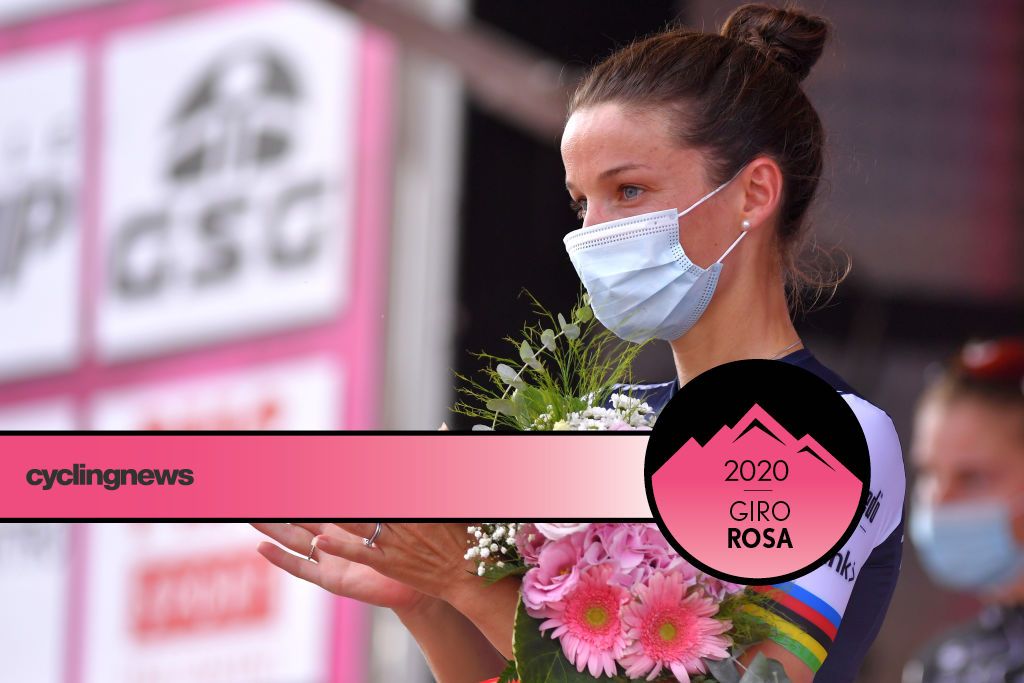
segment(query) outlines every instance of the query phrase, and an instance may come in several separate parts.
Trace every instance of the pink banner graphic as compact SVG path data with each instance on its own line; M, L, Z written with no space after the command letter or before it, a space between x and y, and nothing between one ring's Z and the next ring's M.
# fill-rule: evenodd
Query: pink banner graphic
M642 476L647 437L639 434L530 434L508 435L418 433L360 433L205 435L107 434L0 435L0 518L298 519L385 518L460 518L464 519L537 518L611 519L651 517Z

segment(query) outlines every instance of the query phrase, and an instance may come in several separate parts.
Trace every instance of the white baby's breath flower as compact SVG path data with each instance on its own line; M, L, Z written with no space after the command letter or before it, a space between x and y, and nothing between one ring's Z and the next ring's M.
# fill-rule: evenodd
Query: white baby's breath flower
M464 557L475 562L477 574L481 576L486 576L489 568L500 568L522 562L518 549L513 541L517 535L520 525L513 523L487 523L487 524L467 526L467 542L468 548Z

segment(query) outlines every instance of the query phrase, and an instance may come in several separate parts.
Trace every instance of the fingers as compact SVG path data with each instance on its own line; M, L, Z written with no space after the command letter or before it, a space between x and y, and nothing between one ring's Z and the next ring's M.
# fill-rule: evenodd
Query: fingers
M336 522L335 525L343 530L348 532L354 536L363 539L369 538L375 533L377 522ZM383 525L380 536L378 534L378 541L386 533L387 525Z
M280 523L250 523L255 528L287 548L306 557L308 553L313 538L320 530L312 530L294 524Z
M258 552L274 565L299 578L321 586L319 565L306 559L289 553L273 543L261 542L257 548Z
M317 539L316 549L312 551L312 557L315 561L319 553L324 552L342 558L371 566L380 556L380 549L367 547L363 540L370 537L376 528L376 523L250 523L254 528L301 556L297 557L272 544L264 542L258 548L261 554L277 566L296 576L317 583L319 579L316 563L309 561L313 539Z
M321 535L316 537L316 544L317 550L345 559L375 568L380 557L380 549L367 547L362 540L346 539L328 535Z
M338 538L362 542L364 538L343 529L336 524L331 524L324 524L324 530L320 533L329 535Z
M292 525L300 527L307 530L314 536L321 534L329 534L336 535L342 532L336 525L331 523L315 522L311 523L293 522Z

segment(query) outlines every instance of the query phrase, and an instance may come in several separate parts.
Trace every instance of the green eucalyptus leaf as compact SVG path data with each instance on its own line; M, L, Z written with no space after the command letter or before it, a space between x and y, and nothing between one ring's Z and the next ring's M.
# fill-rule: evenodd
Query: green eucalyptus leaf
M486 402L486 406L489 411L505 414L514 417L519 414L519 408L514 401L507 399L491 399Z
M480 424L476 424L472 426L472 431L494 431L494 429L488 425Z
M786 673L784 667L779 661L765 657L764 654L759 652L750 663L747 668L739 683L791 683L790 679Z
M496 370L501 379L507 384L512 386L517 389L525 386L525 382L518 377L518 372L514 369L506 364L499 364L496 368Z
M576 320L582 323L590 322L593 318L593 312L590 306L588 305L582 307L576 311Z
M740 678L736 663L730 658L720 660L703 659L710 673L718 683L739 683Z
M525 340L521 343L520 350L520 356L524 363L537 370L543 370L543 367L537 359L534 351L530 345Z
M578 339L580 336L581 331L579 326L575 324L568 324L562 329L567 339L573 340Z
M547 349L553 352L557 350L557 343L554 331L550 329L544 329L541 335L541 342Z

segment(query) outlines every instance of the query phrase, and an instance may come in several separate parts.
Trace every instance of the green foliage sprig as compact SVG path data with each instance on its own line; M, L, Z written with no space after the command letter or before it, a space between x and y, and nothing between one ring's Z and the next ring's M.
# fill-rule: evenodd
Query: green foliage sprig
M524 326L519 337L504 337L517 353L518 358L480 352L472 355L488 364L479 380L456 372L460 385L457 390L462 397L451 410L482 422L472 429L550 430L573 414L606 402L616 383L630 383L632 363L645 345L625 342L599 324L591 309L588 294L581 294L568 319L561 313L552 313L525 289L540 322Z

